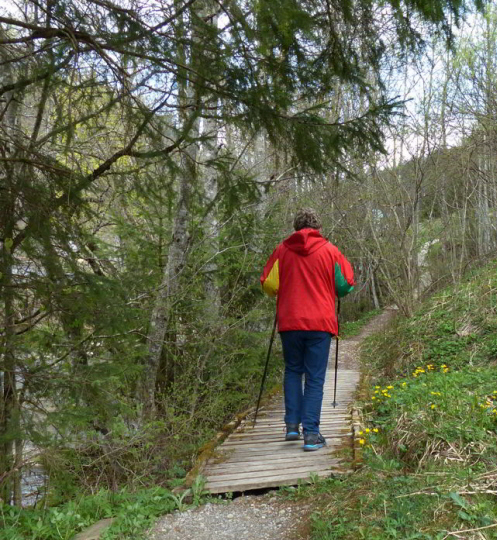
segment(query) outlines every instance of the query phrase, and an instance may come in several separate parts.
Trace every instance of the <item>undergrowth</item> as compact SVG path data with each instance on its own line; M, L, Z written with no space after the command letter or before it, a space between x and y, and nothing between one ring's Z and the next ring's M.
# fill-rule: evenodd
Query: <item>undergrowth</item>
M362 392L363 427L355 444L362 457L362 467L346 476L316 482L308 487L284 491L295 496L311 497L319 503L312 520L312 540L364 539L375 540L403 539L444 540L459 538L473 539L497 539L497 263L492 264L469 276L459 286L447 289L427 300L411 319L396 318L389 328L367 339L363 347L362 360L367 374Z
M81 496L56 507L23 509L0 504L0 540L72 540L75 534L102 519L113 518L112 524L100 536L100 540L138 540L145 537L145 532L158 517L174 510L184 510L191 506L198 506L205 498L204 481L200 476L190 490L178 495L162 487L143 489L132 493L125 490L117 492L102 490L92 495Z

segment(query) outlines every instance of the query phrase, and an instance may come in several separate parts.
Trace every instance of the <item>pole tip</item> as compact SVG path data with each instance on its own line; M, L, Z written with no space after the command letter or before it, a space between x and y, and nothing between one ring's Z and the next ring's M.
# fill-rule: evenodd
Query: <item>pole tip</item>
M338 402L334 401L332 404L335 409L338 404Z

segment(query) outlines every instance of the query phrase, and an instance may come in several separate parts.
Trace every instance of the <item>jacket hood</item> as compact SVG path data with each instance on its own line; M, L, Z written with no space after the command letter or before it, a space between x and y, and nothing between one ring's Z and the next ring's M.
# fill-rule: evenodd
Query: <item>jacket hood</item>
M286 247L302 256L306 256L316 251L327 244L327 240L323 238L318 230L310 228L306 228L295 232L283 242Z

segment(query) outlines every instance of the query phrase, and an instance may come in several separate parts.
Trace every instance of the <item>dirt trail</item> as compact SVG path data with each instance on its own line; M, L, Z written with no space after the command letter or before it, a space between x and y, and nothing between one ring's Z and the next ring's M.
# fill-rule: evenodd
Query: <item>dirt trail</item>
M211 503L183 512L177 512L163 516L150 533L149 540L304 540L309 538L310 518L313 508L310 502L282 500L274 491L261 496L251 495L239 497L230 502ZM363 339L382 328L395 313L394 309L386 309L383 313L376 317L363 328L359 335L339 342L339 369L359 369L358 349ZM329 361L334 363L334 345Z

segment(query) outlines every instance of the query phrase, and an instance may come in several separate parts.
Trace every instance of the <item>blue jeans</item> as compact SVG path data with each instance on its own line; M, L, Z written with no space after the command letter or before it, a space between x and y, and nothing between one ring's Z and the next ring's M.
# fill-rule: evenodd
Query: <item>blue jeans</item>
M286 424L302 424L304 433L319 433L319 428L324 385L332 334L321 331L286 331L280 333L285 363L284 388L286 414L284 419ZM302 380L305 374L305 383L303 389Z

